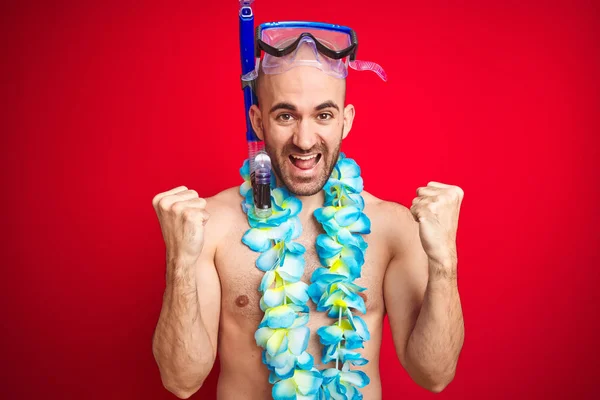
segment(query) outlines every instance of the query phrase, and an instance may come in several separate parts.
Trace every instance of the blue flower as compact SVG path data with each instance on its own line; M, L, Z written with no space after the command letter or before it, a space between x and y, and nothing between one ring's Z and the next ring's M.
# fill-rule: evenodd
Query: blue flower
M293 354L290 350L288 350L271 357L267 351L263 351L263 362L271 372L270 380L272 384L283 379L287 379L293 376L295 370L310 370L314 365L314 359L309 353L305 351L298 355Z
M274 227L262 226L264 227L255 227L248 230L242 237L242 242L250 248L251 250L259 252L264 252L274 246L275 242L292 240L300 236L301 232L301 227L299 218L295 217L287 220Z
M240 169L240 174L244 180L244 182L240 187L240 193L245 199L247 194L252 188L250 178L250 164L248 159L246 159Z
M362 371L350 371L346 363L341 371L335 368L330 368L322 371L323 383L323 390L327 399L340 400L359 400L363 398L362 394L356 388L362 388L370 383L368 376Z
M297 313L310 311L307 305L286 304L270 308L267 307L261 323L259 327L267 326L272 329L281 328L288 328L292 327L298 317Z
M340 187L351 193L360 193L363 189L363 181L360 175L360 168L354 160L346 158L342 153L333 170L330 178L325 185L323 189L326 194L339 194Z
M243 211L247 214L249 223L252 228L266 228L279 226L282 223L298 215L302 207L301 201L291 194L287 189L282 187L271 189L271 195L272 215L267 218L261 218L256 215L254 209L254 204L253 193L250 180L249 171L249 164L247 159L240 170L241 175L244 179L244 183L240 187L240 193L244 198L242 205Z
M274 400L289 400L304 399L319 400L319 390L323 381L321 374L317 369L313 368L310 370L295 370L293 376L275 383L272 390L272 395Z
M328 236L337 236L341 230L353 233L364 234L370 233L371 224L369 219L359 207L353 205L341 207L330 206L321 208L315 210L314 214L317 221L321 223Z
M249 211L247 212L249 223L251 227L273 227L278 225L289 218L297 216L300 212L302 207L301 201L289 193L287 189L281 187L271 190L271 197L272 215L267 218L258 217L254 212L254 207L249 207ZM253 205L253 198L250 198L251 204L247 204L248 206ZM244 202L248 203L248 195Z
M352 321L348 319L342 319L341 322L336 322L334 325L321 327L316 331L320 338L321 343L325 345L338 345L343 338L346 342L359 340L361 343L371 338L365 323L359 316L354 316Z
M263 361L276 376L279 379L284 379L292 376L294 368L309 369L313 367L313 357L306 351L308 344L310 332L306 326L297 326L287 329L285 328L275 329L265 326L258 329L255 334L256 344L265 349L263 353Z

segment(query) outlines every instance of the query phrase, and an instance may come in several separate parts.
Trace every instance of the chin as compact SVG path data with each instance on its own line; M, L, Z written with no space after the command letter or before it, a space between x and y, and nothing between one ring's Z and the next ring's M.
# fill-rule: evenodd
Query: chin
M290 192L297 196L311 196L316 194L320 192L324 186L325 182L322 184L317 186L312 182L305 184L294 184L286 185Z
M292 153L278 158L272 158L272 164L274 171L282 184L292 193L297 196L311 196L320 192L328 181L337 160L339 152L339 145L334 153L335 157L331 158L331 154L326 151L305 155L301 155Z
M332 172L327 170L324 160L318 157L318 161L314 166L314 167L307 170L301 170L287 159L285 163L284 177L283 182L290 192L298 196L311 196L317 194L322 190Z

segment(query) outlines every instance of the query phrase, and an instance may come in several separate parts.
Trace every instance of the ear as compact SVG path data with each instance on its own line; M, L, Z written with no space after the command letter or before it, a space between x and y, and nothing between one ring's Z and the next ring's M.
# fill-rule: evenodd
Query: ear
M263 123L262 122L262 114L260 108L256 105L252 105L249 111L249 117L254 131L260 140L264 140L264 133L262 130Z
M355 109L353 105L352 104L348 104L344 109L344 125L342 139L345 139L349 133L352 127L353 122L355 115Z

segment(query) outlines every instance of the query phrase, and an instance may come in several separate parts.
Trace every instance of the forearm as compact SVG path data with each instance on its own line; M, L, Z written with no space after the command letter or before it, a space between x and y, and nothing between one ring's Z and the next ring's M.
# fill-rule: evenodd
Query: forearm
M198 299L197 288L194 268L178 265L178 261L170 261L167 267L167 280L162 309L153 339L153 352L160 371L163 383L167 389L181 397L186 397L197 391L212 368L216 352L203 321Z
M434 391L440 391L453 379L459 354L464 340L464 327L462 311L456 277L456 264L448 268L440 268L436 266L430 265L429 270L429 277L422 306L414 328L409 338L406 350L406 359L407 369L412 378L420 385Z

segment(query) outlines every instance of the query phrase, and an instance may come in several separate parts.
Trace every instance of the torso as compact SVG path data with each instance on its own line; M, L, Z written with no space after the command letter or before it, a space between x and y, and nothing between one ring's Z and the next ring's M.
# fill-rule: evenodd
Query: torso
M230 224L216 251L215 263L221 283L221 310L218 347L220 370L217 398L221 400L264 399L271 398L271 385L268 381L269 372L261 359L261 348L255 343L254 334L263 316L259 306L260 294L258 289L263 273L255 265L258 253L252 251L241 242L242 236L249 228L246 216L240 206L242 199L234 188L219 194L220 200L231 203ZM362 370L369 376L371 383L361 390L365 398L376 400L381 398L381 388L378 368L383 318L385 311L383 299L383 280L391 255L385 239L385 214L379 205L384 202L366 193L362 193L366 203L365 212L371 220L371 234L363 235L369 246L367 250L361 277L355 282L368 290L363 292L368 313L361 316L368 325L372 337L359 352L370 361L366 365L352 368ZM306 248L305 258L306 264L303 281L309 283L313 271L321 266L315 250L315 238L324 232L313 216L303 212L300 216L303 228L302 235L297 241ZM332 365L323 365L321 361L321 347L316 331L320 326L329 325L333 321L323 313L316 311L315 304L309 301L310 315L308 326L311 330L310 343L307 351L314 357L316 368L323 369Z

